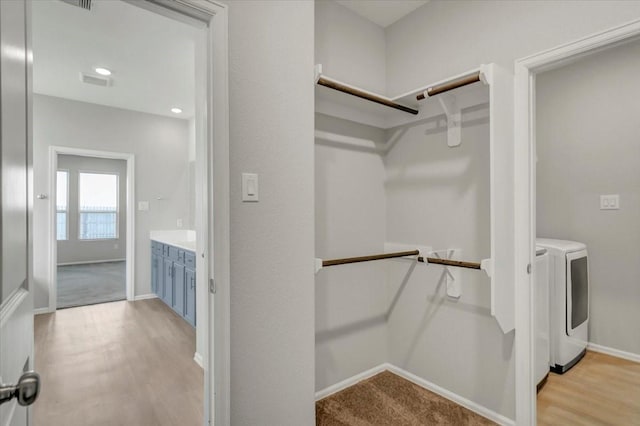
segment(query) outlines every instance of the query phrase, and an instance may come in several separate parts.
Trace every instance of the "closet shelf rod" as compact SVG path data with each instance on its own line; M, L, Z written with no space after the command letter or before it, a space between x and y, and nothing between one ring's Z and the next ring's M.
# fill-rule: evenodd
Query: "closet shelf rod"
M448 82L438 85L430 87L424 92L417 95L417 100L422 100L429 96L434 96L454 89L475 83L481 81L481 71L476 72L476 73Z
M320 76L317 81L317 84L354 96L392 108L415 115L419 114L418 110L396 103L387 98L376 95L341 83L323 76Z
M344 258L327 260L322 260L322 265L323 267L339 265L355 263L387 259L410 256L414 256L419 255L419 250L414 250L410 251L407 251L365 256L348 258Z
M481 264L479 263L453 260L427 257L428 258L418 257L419 262L449 266L458 267L481 270Z

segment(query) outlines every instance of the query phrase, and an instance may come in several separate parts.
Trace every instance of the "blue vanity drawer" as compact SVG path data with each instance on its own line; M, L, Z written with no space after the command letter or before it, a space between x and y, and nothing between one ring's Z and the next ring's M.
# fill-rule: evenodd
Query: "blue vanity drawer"
M195 253L191 252L185 252L184 257L185 255L185 259L184 262L187 267L194 268L196 267L196 264Z
M152 241L152 253L158 255L162 255L163 253L163 244L155 241Z
M177 248L172 246L168 246L168 257L173 260L176 261L180 260L179 259L179 251L181 251Z
M178 262L182 264L185 264L185 251L183 250L179 250L178 253Z

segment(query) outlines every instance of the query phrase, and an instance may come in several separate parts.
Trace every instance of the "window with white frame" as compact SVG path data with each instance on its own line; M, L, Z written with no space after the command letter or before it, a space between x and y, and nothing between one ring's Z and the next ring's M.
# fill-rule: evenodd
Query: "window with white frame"
M58 170L56 174L56 240L68 240L68 196L69 172L65 170Z
M81 172L79 175L79 240L118 239L118 174L98 173Z

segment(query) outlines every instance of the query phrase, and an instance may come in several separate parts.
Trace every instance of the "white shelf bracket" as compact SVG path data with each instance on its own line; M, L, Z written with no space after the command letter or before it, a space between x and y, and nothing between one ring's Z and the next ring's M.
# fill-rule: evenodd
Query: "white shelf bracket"
M486 273L489 278L491 278L493 274L493 264L492 259L482 259L481 262L480 268Z
M455 147L461 145L461 127L462 121L461 110L457 105L455 96L448 94L444 94L437 97L443 109L447 119L447 142L449 147Z
M446 285L447 296L454 299L459 299L462 294L461 274L458 268L450 268L444 265L441 280L444 281ZM461 249L444 249L446 250L431 251L427 257L433 257L441 259L447 259L454 260L455 257L461 257Z
M317 258L315 258L315 274L319 274L318 273L323 267L323 259Z
M319 80L322 75L322 64L316 64L314 68L314 84L317 84Z

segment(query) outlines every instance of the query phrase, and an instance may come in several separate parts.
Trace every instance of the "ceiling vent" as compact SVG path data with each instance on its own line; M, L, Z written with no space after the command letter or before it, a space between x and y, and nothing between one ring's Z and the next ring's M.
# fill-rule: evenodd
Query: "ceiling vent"
M111 86L111 79L107 77L99 76L88 74L81 72L80 75L80 79L83 83L90 84L103 87L107 87Z
M71 5L79 7L86 10L90 10L91 6L92 0L62 0L62 1Z

